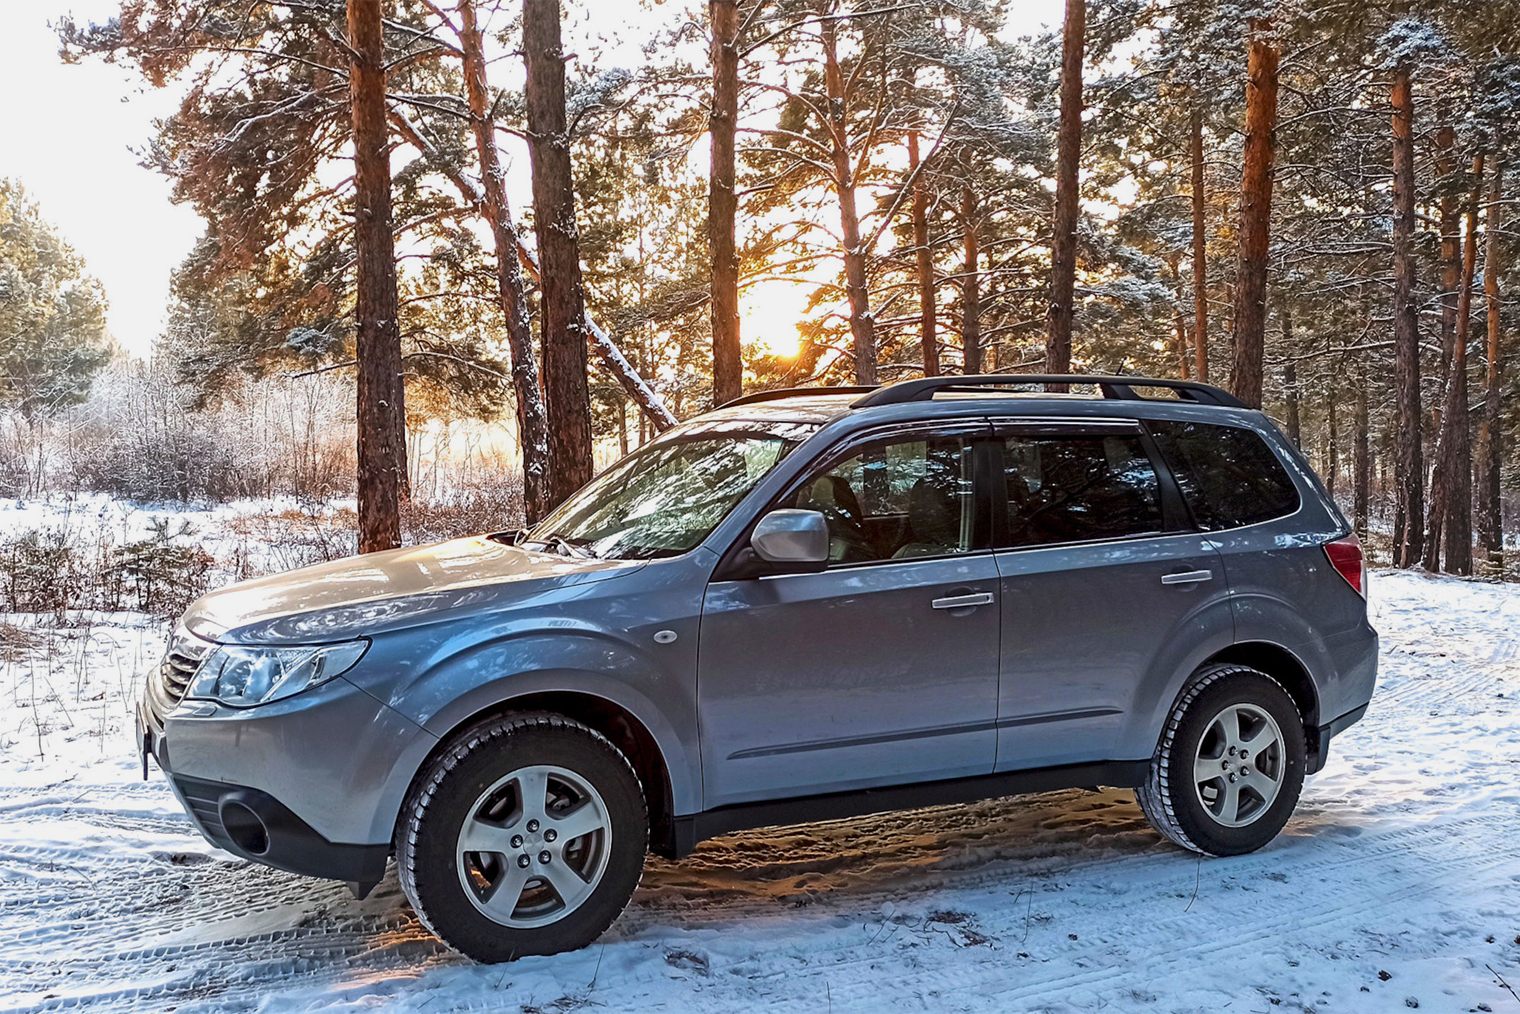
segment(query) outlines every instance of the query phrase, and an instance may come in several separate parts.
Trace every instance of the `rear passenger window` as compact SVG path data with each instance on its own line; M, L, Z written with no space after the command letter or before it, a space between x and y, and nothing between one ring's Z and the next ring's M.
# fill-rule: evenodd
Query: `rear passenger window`
M1056 436L1010 436L1005 440L1004 457L1008 497L1009 546L1033 546L1112 538L1159 532L1163 526L1157 475L1138 435L1075 434Z
M1275 454L1258 434L1246 428L1170 420L1147 423L1169 464L1200 528L1215 531L1257 523L1293 513L1299 506L1298 490Z

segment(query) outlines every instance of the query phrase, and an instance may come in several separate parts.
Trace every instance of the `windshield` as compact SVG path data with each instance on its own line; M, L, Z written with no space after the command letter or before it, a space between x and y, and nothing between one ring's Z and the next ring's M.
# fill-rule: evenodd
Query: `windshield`
M795 424L757 429L755 424L704 424L653 443L617 463L549 515L520 541L582 554L606 558L633 559L680 555L696 547L730 511L813 427Z

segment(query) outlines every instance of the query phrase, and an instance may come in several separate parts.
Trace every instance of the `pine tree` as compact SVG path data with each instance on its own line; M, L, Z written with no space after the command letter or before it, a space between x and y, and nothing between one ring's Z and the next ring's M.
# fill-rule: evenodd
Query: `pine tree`
M1052 229L1049 328L1045 361L1046 372L1063 375L1070 370L1074 308L1078 209L1080 204L1079 171L1082 143L1083 65L1086 37L1086 0L1067 0L1062 40L1062 58L1060 82L1060 124L1057 148L1055 207Z
M355 320L356 324L359 550L366 553L400 545L399 503L407 488L405 417L391 197L389 133L386 123L386 79L381 0L347 0L354 152L356 285Z
M1250 23L1244 162L1242 176L1232 369L1229 380L1231 392L1249 406L1260 407L1262 395L1264 343L1267 308L1267 275L1273 177L1273 136L1277 114L1278 73L1279 51L1270 20L1257 18Z
M552 505L547 423L532 340L530 319L518 254L519 238L509 214L505 189L505 175L496 146L483 40L478 26L473 0L458 0L460 51L481 180L480 196L493 237L499 298L511 352L511 368L523 462L525 521L535 523Z
M1422 559L1423 541L1424 478L1421 439L1419 328L1414 293L1416 269L1414 243L1416 182L1413 143L1415 117L1410 60L1401 57L1393 66L1389 100L1392 108L1393 234L1394 287L1393 298L1396 406L1395 428L1396 460L1394 531L1394 565L1407 568Z
M35 422L84 400L96 375L109 361L112 350L105 323L106 301L100 284L86 273L83 261L47 222L19 184L0 178L0 406L17 409L28 422Z
M591 479L593 471L584 294L579 255L573 181L565 105L565 75L558 0L523 0L523 48L527 71L525 98L533 181L535 231L539 258L541 301L541 337L544 354L543 376L551 462L550 502L558 504Z
M742 395L743 373L739 313L739 261L735 243L735 220L737 211L735 150L738 113L738 35L741 14L737 0L710 0L712 93L709 129L711 140L708 209L708 232L711 261L711 287L713 402L717 406Z

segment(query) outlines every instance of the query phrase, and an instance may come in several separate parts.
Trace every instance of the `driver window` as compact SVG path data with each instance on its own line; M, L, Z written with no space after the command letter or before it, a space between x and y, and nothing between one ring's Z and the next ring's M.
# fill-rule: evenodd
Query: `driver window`
M827 520L830 537L830 563L842 564L966 553L973 547L975 509L973 491L971 441L957 437L921 439L886 439L866 445L855 455L803 483L788 506L821 512Z

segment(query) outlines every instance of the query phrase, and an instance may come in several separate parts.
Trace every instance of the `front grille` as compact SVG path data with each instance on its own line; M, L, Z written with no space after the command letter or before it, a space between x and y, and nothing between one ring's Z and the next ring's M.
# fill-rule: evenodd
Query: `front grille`
M182 627L177 627L170 640L167 652L159 666L147 679L145 697L149 712L157 728L161 733L165 716L176 707L185 696L197 669L215 645L190 633Z

